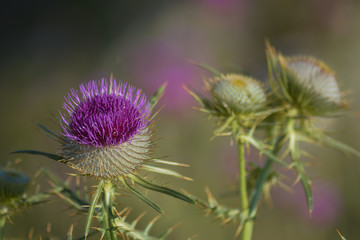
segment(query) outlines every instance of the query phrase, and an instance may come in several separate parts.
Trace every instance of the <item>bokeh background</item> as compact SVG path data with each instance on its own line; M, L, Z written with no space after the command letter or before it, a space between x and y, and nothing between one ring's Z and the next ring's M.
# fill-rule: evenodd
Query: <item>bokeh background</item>
M40 132L34 122L39 122L58 131L58 113L68 89L77 87L81 82L113 75L117 79L129 82L141 88L150 96L163 82L168 82L168 88L160 104L163 108L159 114L157 127L159 138L156 154L169 160L187 163L192 167L177 170L193 178L194 183L164 178L160 178L174 188L181 188L205 198L204 187L209 187L218 200L235 207L238 201L231 195L236 179L236 152L226 137L209 141L215 124L205 115L191 108L196 104L181 86L186 85L200 89L203 80L209 76L206 72L190 64L188 60L206 63L224 72L238 72L243 69L256 78L266 81L267 75L264 48L264 39L269 39L273 45L287 55L300 54L311 55L324 61L335 70L351 104L352 113L336 120L327 121L328 129L334 137L360 150L359 106L360 100L360 2L348 0L279 0L269 1L233 0L149 1L141 0L123 1L119 0L101 1L37 1L9 1L2 3L1 11L0 66L0 111L1 115L0 134L0 159L2 163L19 157L8 153L17 149L36 149L51 152L57 152L57 144ZM310 147L310 151L316 158L309 167L309 173L314 179L314 212L312 218L308 216L302 190L297 184L293 193L286 192L279 188L272 189L272 204L263 203L255 227L254 240L267 239L314 239L319 240L339 239L336 228L348 239L359 239L360 235L360 160L320 147ZM64 239L70 224L76 221L74 235L80 236L84 227L84 217L72 216L73 212L59 199L45 205L27 209L12 217L7 229L7 239L26 239L30 228L34 229L35 238L51 236L55 239ZM235 228L231 223L224 227L210 217L204 217L201 210L165 196L150 194L151 198L162 206L167 212L167 217L162 217L154 227L154 234L181 222L168 239L186 239L192 236L196 239L232 239ZM32 176L40 167L47 167L64 179L73 170L52 161L32 156L20 156L23 161L14 167ZM132 197L124 196L119 203L119 207L129 205L133 208L130 219L145 211L144 224L157 215L154 211ZM51 232L47 233L47 224L51 222ZM294 178L286 181L291 187ZM257 157L256 152L249 155Z

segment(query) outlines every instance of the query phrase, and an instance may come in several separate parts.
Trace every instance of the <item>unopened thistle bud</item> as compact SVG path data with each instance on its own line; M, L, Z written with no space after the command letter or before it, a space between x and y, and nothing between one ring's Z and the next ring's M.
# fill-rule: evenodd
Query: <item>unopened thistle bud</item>
M91 81L85 84L80 84L80 95L77 90L71 89L63 106L67 113L65 114L60 113L63 139L63 145L61 151L61 155L66 163L71 167L78 170L81 174L93 176L106 179L122 176L132 173L141 165L149 159L152 148L152 123L150 119L151 111L149 103L144 95L141 91L130 85L111 79L109 83L103 79L100 81Z
M300 110L300 111L316 115L321 115L338 110L344 106L336 77L334 73L325 63L310 57L285 57L278 53L269 45L267 51L269 65L272 76L274 90L281 98Z
M232 74L225 74L215 78L209 81L208 85L209 89L213 96L216 102L226 109L231 112L238 113L244 113L253 112L261 108L265 105L266 99L265 93L260 83L256 80L250 77L242 75Z
M30 182L30 181L29 177L22 173L14 170L8 169L3 169L1 170L0 171L0 202L6 201L15 198L22 196L26 190Z

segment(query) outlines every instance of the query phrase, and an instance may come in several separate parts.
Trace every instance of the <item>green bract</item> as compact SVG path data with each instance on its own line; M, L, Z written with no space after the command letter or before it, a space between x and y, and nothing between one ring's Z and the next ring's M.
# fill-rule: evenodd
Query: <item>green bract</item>
M208 84L209 89L213 96L216 102L223 108L227 109L229 112L240 113L252 112L261 108L265 105L266 99L265 93L260 83L256 80L250 77L242 75L234 74L225 74L210 80Z
M286 102L304 114L317 115L322 115L330 113L340 109L344 106L336 77L334 73L325 63L310 57L285 57L279 53L276 52L272 47L268 45L267 50L268 64L271 83L276 97Z
M2 202L10 200L14 198L19 197L25 192L30 182L30 179L24 174L20 172L13 170L7 169L4 169L0 170L0 202Z

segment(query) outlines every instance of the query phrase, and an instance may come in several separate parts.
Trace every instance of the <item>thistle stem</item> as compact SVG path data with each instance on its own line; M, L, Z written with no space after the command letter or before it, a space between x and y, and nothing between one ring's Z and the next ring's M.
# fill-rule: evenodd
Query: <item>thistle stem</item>
M115 240L117 239L116 234L116 227L114 223L113 202L113 198L114 188L112 182L108 179L105 183L103 190L102 197L102 217L103 227L105 231L105 239L108 240Z
M257 208L262 192L263 187L270 173L272 165L273 165L274 161L268 158L257 179L254 190L251 195L251 200L249 208L249 214L250 218L254 218L256 215ZM284 136L277 138L276 139L277 127L272 128L272 136L273 136L271 141L270 144L273 148L272 149L272 154L276 156L280 150L281 148L281 144L283 137Z
M241 206L242 210L244 213L248 213L248 206L249 208L248 199L247 185L246 176L246 171L245 150L245 146L243 141L242 140L238 140L238 155L239 177L239 190L241 202ZM242 240L251 240L253 227L253 220L249 220L244 223L244 227L242 231Z

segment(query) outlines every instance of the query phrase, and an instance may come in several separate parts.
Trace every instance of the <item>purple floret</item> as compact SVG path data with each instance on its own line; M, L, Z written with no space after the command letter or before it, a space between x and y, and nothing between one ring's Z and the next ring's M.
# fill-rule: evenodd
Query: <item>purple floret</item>
M81 144L98 147L115 146L131 140L135 135L146 128L149 124L149 118L151 111L145 96L141 91L130 85L124 84L122 82L116 83L116 80L110 80L109 87L107 81L103 79L100 81L91 81L86 84L80 84L81 100L76 90L71 89L65 102L63 107L68 113L68 115L61 114L62 120L61 124L64 136Z

